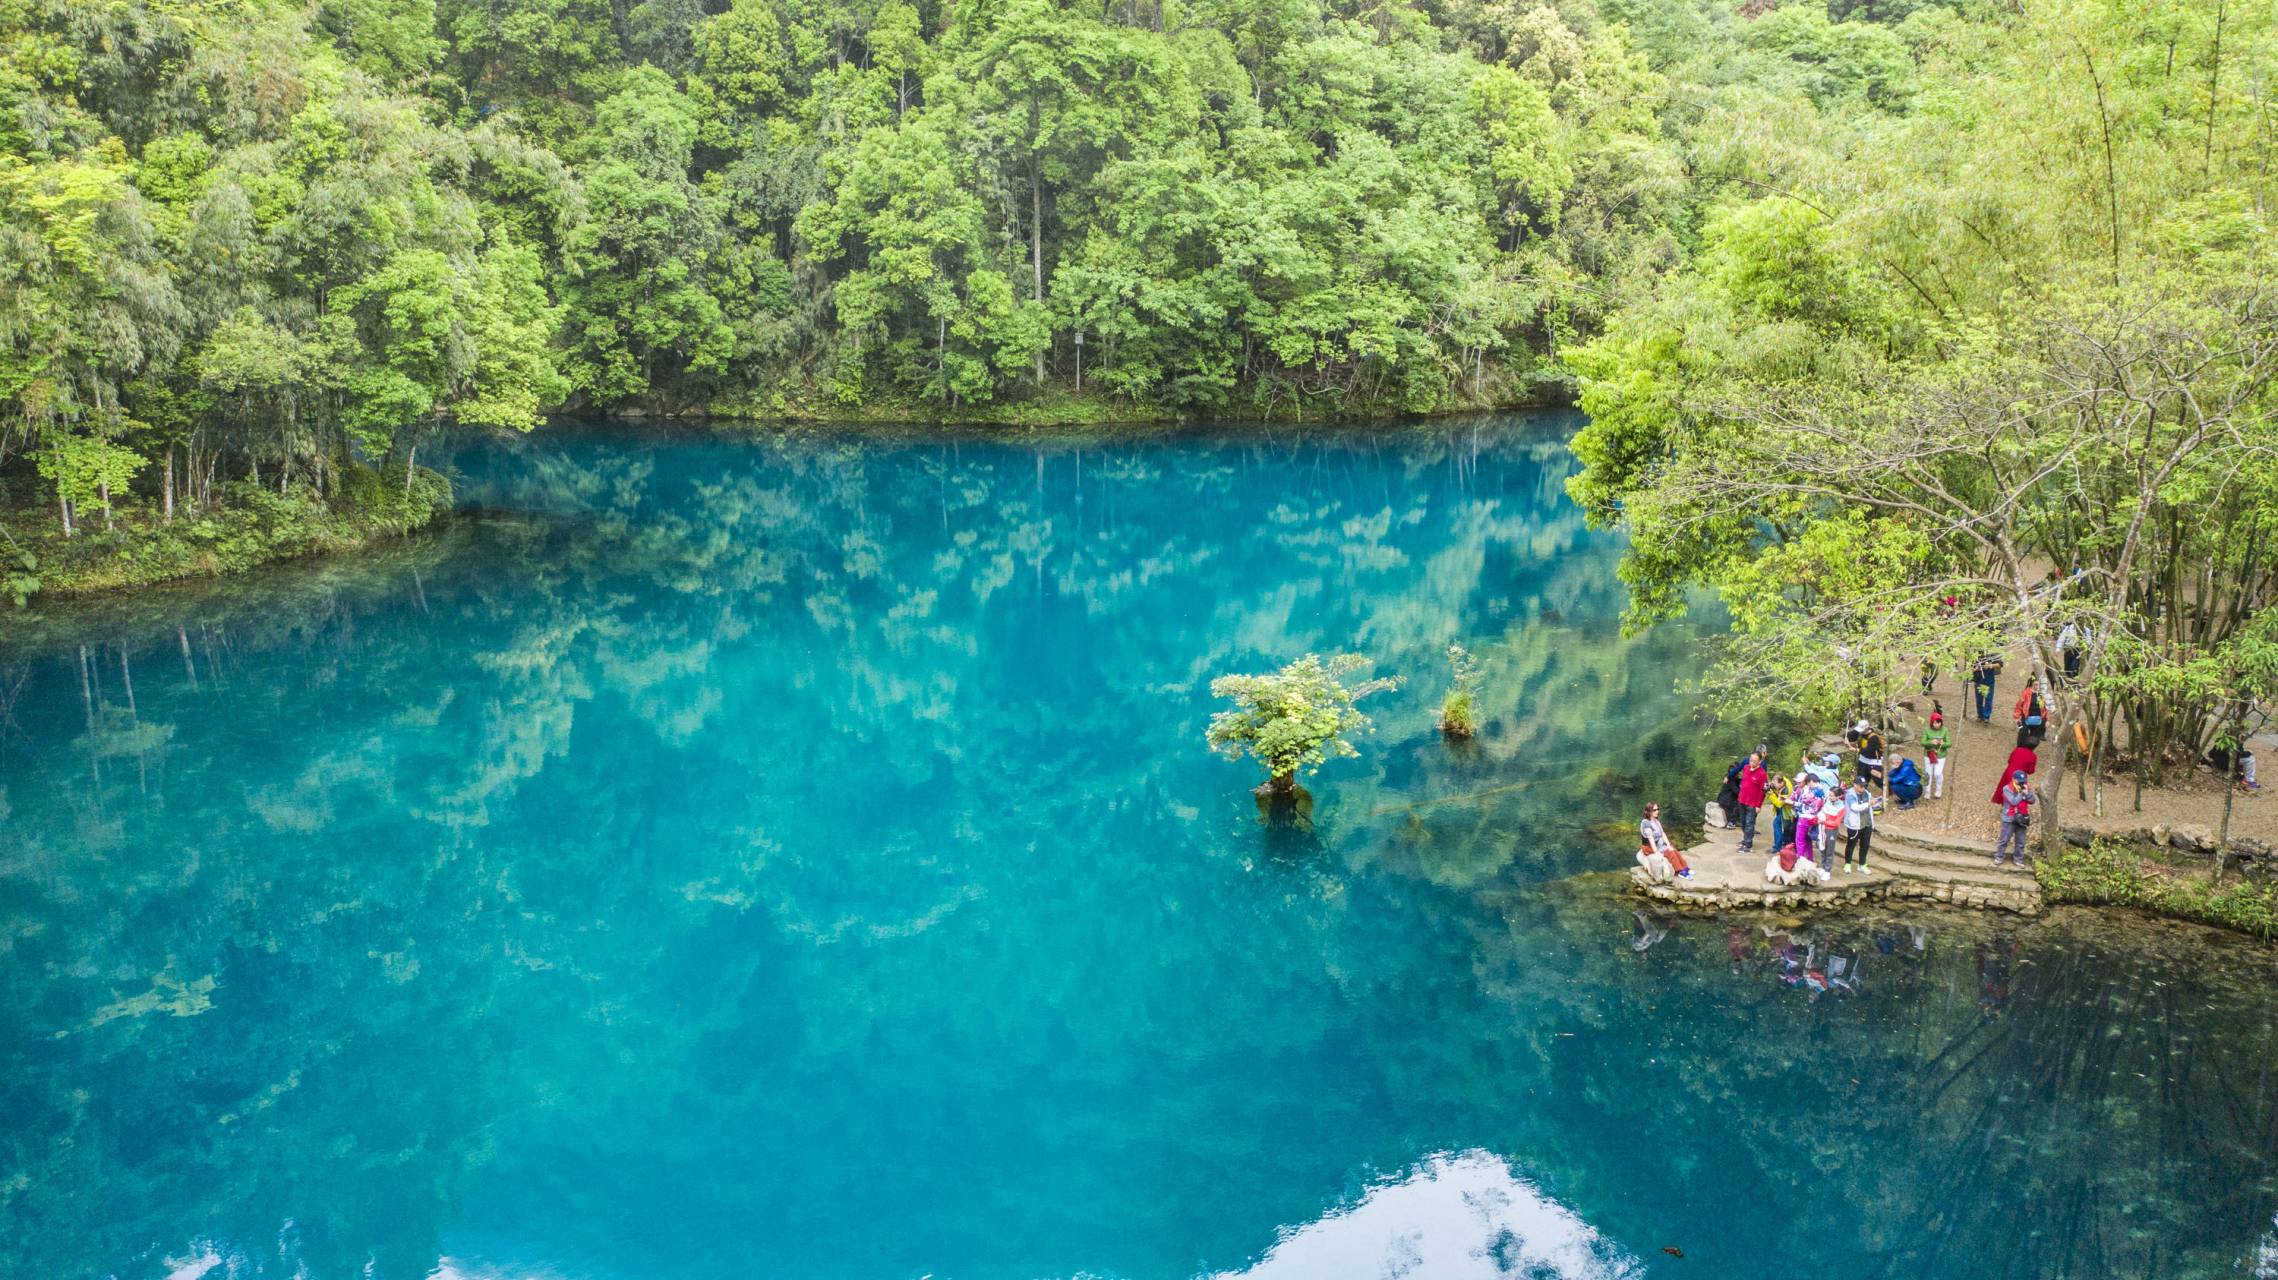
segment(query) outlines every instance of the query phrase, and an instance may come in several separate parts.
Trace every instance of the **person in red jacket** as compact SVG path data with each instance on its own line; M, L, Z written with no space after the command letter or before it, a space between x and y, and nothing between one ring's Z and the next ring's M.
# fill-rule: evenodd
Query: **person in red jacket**
M2037 752L2027 743L2031 733L2031 729L2020 727L2017 742L1997 779L1991 802L1996 805L2004 804L2003 792L2014 773L2021 772L2029 777L2037 770Z
M1761 752L1752 752L1740 774L1738 796L1741 836L1739 848L1744 853L1752 850L1759 810L1764 803L1769 780L1769 775Z

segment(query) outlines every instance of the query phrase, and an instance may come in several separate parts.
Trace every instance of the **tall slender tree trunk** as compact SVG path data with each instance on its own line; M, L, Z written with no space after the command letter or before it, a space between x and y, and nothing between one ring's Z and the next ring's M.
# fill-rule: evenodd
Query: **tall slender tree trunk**
M1031 234L1033 285L1033 300L1040 305L1044 299L1044 282L1041 247L1041 187L1040 162L1032 157L1031 168L1032 205ZM1040 387L1044 379L1046 352L1040 348L1036 356L1035 381Z
M2043 810L2040 819L2041 830L2036 845L2043 854L2055 853L2059 845L2061 789L2069 745L2059 739L2049 767L2049 775L2041 797Z
M74 525L72 507L68 498L63 495L59 488L58 499L63 534L67 537L75 536L76 530Z
M174 516L175 498L175 474L174 463L175 447L170 444L166 451L162 490L162 511L164 523L171 524Z
M2094 727L2090 748L2088 766L2093 782L2093 815L2100 819L2103 814L2103 801L2102 788L2105 754L2111 729L2111 717L2107 713L2102 724Z
M2214 29L2209 71L2209 99L2202 160L2203 175L2211 175L2211 150L2219 99L2219 85L2222 51L2222 40L2227 13L2227 5L2218 0Z
M2217 836L2215 858L2215 882L2220 884L2226 867L2230 828L2243 750L2243 734L2239 734L2241 742L2230 751L2224 776L2225 784L2224 804Z

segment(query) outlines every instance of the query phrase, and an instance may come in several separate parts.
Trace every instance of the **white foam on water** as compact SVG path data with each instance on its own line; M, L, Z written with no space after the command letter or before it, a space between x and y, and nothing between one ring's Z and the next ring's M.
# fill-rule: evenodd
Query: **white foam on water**
M167 1280L199 1280L225 1261L222 1255L209 1247L204 1247L195 1256L185 1259L168 1257L163 1264L168 1267Z
M1627 1280L1644 1275L1642 1264L1569 1209L1547 1196L1495 1154L1476 1150L1430 1157L1404 1176L1370 1189L1357 1203L1291 1229L1250 1269L1215 1274L1214 1280L1507 1280L1514 1277L1556 1277L1560 1280Z
M446 1256L441 1258L426 1280L558 1280L562 1273L551 1268L542 1266L515 1265L507 1266Z

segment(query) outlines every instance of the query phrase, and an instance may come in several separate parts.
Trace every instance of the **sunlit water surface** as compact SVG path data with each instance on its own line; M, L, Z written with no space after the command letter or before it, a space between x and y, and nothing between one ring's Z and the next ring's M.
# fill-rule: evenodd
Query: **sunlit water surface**
M1698 631L1622 638L1615 547L1564 500L1566 421L1437 424L1390 435L1230 432L1103 444L789 439L578 425L459 451L461 519L379 555L7 623L0 686L0 1273L9 1277L428 1277L637 1280L821 1277L2169 1276L2250 1274L2275 1265L2278 973L2264 951L2209 935L2085 916L2031 926L1927 915L1809 929L1654 922L1582 872L1623 866L1622 825L1648 796L1691 810L1734 743L1695 724L1677 683L1701 661ZM1260 827L1246 767L1205 751L1209 677L1340 649L1408 682L1373 702L1381 730L1318 776L1312 832ZM1454 751L1432 729L1450 640L1483 656L1486 732Z

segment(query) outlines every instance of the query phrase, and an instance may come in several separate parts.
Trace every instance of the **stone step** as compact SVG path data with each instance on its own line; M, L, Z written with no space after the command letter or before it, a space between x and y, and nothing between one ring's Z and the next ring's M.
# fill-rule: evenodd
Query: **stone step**
M1900 857L1879 857L1882 870L1916 879L1938 883L1964 884L2013 890L2036 890L2037 883L2030 874L1987 865L1974 868L1962 868L1914 863Z
M1924 849L1956 853L1982 855L1990 860L1993 849L1992 844L1965 837L1945 834L1920 832L1895 825L1877 828L1877 839L1908 843Z
M1893 839L1887 842L1878 840L1874 853L1927 869L1996 872L2020 878L2029 878L2029 871L2006 864L1998 866L1992 862L1991 850L1961 852L1919 845L1910 840Z

